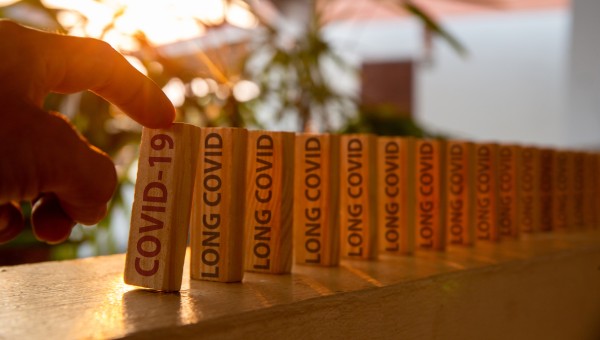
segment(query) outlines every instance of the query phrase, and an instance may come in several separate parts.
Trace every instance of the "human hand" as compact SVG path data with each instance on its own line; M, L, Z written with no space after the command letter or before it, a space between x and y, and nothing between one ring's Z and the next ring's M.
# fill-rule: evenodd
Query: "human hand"
M0 49L2 56L0 73L0 243L7 242L17 236L24 227L24 221L18 201L33 201L32 226L37 238L50 244L65 241L76 222L88 225L97 223L106 215L107 203L113 195L117 180L114 165L106 154L89 144L61 114L42 110L43 99L50 92L71 93L89 89L114 104L139 123L150 128L168 128L174 119L174 108L166 96L153 82L133 68L121 55L104 42L95 39L64 36L29 29L9 21L0 21Z

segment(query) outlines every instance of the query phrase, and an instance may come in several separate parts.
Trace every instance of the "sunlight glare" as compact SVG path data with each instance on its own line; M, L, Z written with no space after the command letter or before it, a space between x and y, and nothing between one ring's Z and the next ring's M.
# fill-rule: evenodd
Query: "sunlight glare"
M203 79L201 78L196 78L192 80L191 85L191 89L194 95L200 98L204 97L209 94L210 90L208 83Z
M147 70L141 61L137 58L133 56L125 56L126 60L135 68L140 72L145 75L147 76L148 75L148 71Z
M65 11L61 11L57 13L57 19L62 26L68 28L74 27L74 26L80 22L81 18L81 16L74 11L66 10Z
M178 1L171 1L173 5L177 10L177 13L182 16L191 16L196 18L207 25L218 25L222 23L224 19L226 10L224 2L221 0L204 0L200 1L196 0L182 0Z
M241 1L235 1L230 4L227 10L226 18L229 23L238 27L248 29L253 28L257 26L258 22L257 18L251 13L248 6L245 2Z
M185 85L180 79L176 78L172 78L162 89L163 91L170 100L175 107L179 107L182 106L185 100Z
M260 89L257 84L251 81L245 80L240 80L233 88L233 94L236 99L240 102L244 102L249 101L257 97L260 93Z
M13 4L17 2L18 1L20 0L0 0L0 7L8 6Z
M160 12L151 12L147 11L143 12L131 11L127 11L124 15L117 19L114 26L119 30L128 35L132 35L139 31L143 32L151 43L158 45L170 43L180 40L190 39L202 35L205 31L204 27L200 25L190 18L181 18L164 15Z

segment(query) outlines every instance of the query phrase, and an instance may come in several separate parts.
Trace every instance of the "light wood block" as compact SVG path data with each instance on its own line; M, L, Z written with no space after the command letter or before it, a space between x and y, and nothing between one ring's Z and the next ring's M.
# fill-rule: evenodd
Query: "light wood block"
M515 145L500 145L498 149L498 191L499 195L498 208L498 218L499 232L502 237L510 237L514 238L518 237L518 181L517 162L519 157L520 147Z
M577 229L581 229L585 227L585 199L584 195L585 185L585 169L584 154L581 152L572 152L573 172L573 194L571 202L572 206L573 222L573 227Z
M541 222L539 216L536 212L540 210L539 186L540 158L540 153L539 149L532 147L523 147L520 154L518 167L519 179L519 199L518 206L519 214L518 218L519 226L519 231L525 233L530 233L539 231Z
M185 252L189 227L193 188L200 133L200 129L191 125L176 123L170 129L143 129L132 213L129 239L124 276L125 283L163 291L179 291L181 284Z
M239 128L202 128L199 146L200 153L198 158L191 221L191 275L192 279L226 282L238 282L242 280L244 270L243 261L245 199L246 161L247 130Z
M551 149L540 149L540 170L539 181L540 203L540 208L538 212L540 215L540 229L543 231L551 231L553 228L553 196L552 198L553 190L552 184L553 174L553 165L554 151Z
M415 163L416 209L415 224L416 242L417 249L445 251L446 239L446 185L444 172L446 168L445 163L446 157L445 142L440 140L417 140L415 144Z
M456 245L473 246L475 239L475 211L476 198L474 194L475 176L474 172L475 156L474 144L470 142L452 140L447 142L446 151L446 163L447 167L445 172L447 188L447 202L446 207L447 223L447 239L448 245Z
M596 221L597 215L595 197L594 193L594 189L596 186L596 180L597 170L596 159L595 155L589 152L584 152L584 173L585 171L584 180L585 184L584 189L584 212L585 228L592 228L596 225Z
M377 170L377 193L379 249L380 253L395 254L410 254L414 252L415 246L414 211L414 202L415 189L413 180L414 176L414 138L390 137L378 137Z
M295 263L302 264L329 266L337 266L339 262L340 231L339 214L339 190L340 180L339 171L340 157L339 136L331 134L320 134L298 133L295 139L295 165L294 194L296 198L294 206L294 245Z
M292 265L293 204L294 187L294 133L284 132L258 131L248 131L247 160L247 179L245 224L246 239L245 270L250 271L277 274L289 273Z
M596 152L594 153L594 157L596 160L596 179L594 187L594 195L596 206L596 213L597 211L596 219L596 223L594 227L595 228L600 229L600 174L598 173L600 170L600 153Z
M498 144L476 144L475 148L476 156L475 174L476 178L475 191L477 199L476 208L476 233L478 241L491 241L495 242L499 241L498 205L499 201L498 190L497 168L498 160Z
M569 199L569 180L568 153L565 151L557 151L553 160L554 163L552 177L553 175L553 197L552 212L553 226L554 230L566 230L572 222L569 219L568 209Z
M376 145L377 141L375 135L361 134L341 135L340 144L341 155L340 166L340 206L341 226L340 241L342 257L356 259L375 259L377 255L377 234L376 169Z

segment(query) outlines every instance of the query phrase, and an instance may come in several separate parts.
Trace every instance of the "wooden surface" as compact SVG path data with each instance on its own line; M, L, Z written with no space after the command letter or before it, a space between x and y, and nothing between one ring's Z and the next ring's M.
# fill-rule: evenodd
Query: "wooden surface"
M0 339L20 339L121 338L162 338L185 337L261 339L268 338L336 338L465 339L599 339L600 332L600 231L588 232L527 234L520 240L505 240L499 244L481 242L473 247L450 247L447 252L417 252L414 257L381 256L379 261L342 261L340 267L294 266L292 275L272 275L247 272L243 283L228 284L205 281L190 281L186 274L180 294L155 293L126 285L122 282L124 255L0 268Z
M497 182L498 184L498 222L500 236L513 238L518 237L518 181L517 162L519 155L520 147L515 145L499 145L498 150ZM547 212L551 220L552 218L552 212Z
M320 134L300 133L295 135L295 159L294 195L296 199L294 203L294 250L296 264L310 264L326 266L337 266L339 262L340 233L339 214L339 159L340 155L339 144L339 136L332 134Z
M416 188L415 227L417 249L444 251L446 244L446 190L445 165L446 159L445 142L441 140L417 140L415 143L415 176L414 180Z
M377 140L374 135L364 134L349 134L340 136L340 149L341 153L340 160L340 222L341 226L340 235L340 242L341 256L345 258L362 259L373 259L377 257L378 250L377 239L377 213L376 190L377 186L376 177Z
M244 220L246 233L245 269L249 271L262 272L276 274L289 273L292 263L293 204L294 200L294 133L284 132L258 131L249 131L247 147L246 211Z
M245 197L247 131L240 128L202 128L200 139L200 153L198 159L191 222L191 278L198 279L225 282L240 282L243 276L244 217L245 199L239 199Z
M143 129L132 213L125 273L125 282L139 286L168 291L178 291L181 284L185 251L187 242L196 165L200 133L200 129L194 126L176 122L171 128L162 130Z
M377 172L377 193L379 252L390 254L412 254L415 249L415 234L414 221L415 211L413 198L415 194L414 177L414 138L390 137L378 137Z
M475 241L475 204L476 204L474 187L475 183L474 169L474 146L472 142L458 141L448 141L446 148L446 159L447 169L445 173L447 194L446 199L446 213L447 241L448 245L455 245L472 246Z

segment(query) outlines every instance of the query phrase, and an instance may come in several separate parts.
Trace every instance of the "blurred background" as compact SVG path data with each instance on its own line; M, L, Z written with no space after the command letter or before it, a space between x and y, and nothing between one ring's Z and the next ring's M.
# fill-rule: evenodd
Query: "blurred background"
M371 132L381 135L435 136L561 147L594 148L600 146L600 31L600 2L596 0L261 0L20 0L0 0L0 17L44 30L105 40L122 53L134 67L154 80L177 107L177 120L203 126L229 126L296 131ZM29 229L11 243L0 246L0 265L74 258L124 252L126 247L141 127L102 99L89 92L48 96L44 107L66 114L90 142L112 155L120 180L106 219L94 227L75 226L68 242L54 246L37 243ZM24 212L31 208L24 202Z

